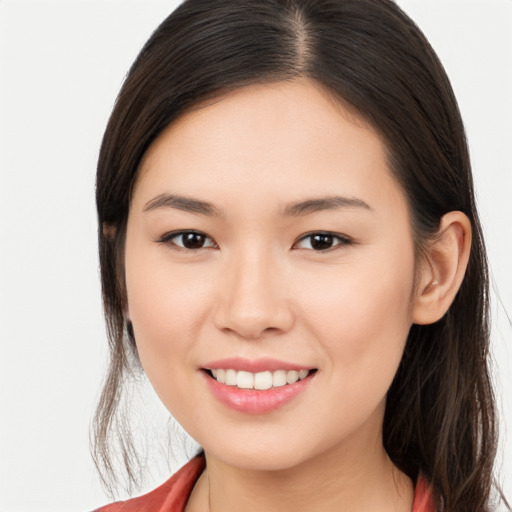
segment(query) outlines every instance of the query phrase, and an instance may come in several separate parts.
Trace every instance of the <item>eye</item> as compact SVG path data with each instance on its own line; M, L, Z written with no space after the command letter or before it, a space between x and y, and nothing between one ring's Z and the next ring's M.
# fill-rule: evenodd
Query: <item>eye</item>
M296 246L301 249L308 249L320 252L326 252L334 249L338 246L344 246L352 244L351 240L341 235L328 232L316 232L303 236L296 244Z
M169 233L161 237L157 242L171 245L178 249L191 250L195 250L213 247L217 247L214 241L205 234L197 231L181 231Z

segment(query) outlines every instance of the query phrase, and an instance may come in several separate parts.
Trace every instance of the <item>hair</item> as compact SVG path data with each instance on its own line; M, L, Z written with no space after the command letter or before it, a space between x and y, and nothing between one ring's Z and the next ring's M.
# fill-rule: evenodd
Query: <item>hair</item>
M472 244L469 262L462 285L446 315L433 325L412 325L402 360L387 397L382 439L391 461L414 481L421 475L430 483L439 511L490 511L497 439L497 423L488 363L489 343L488 273L482 232L476 209L468 150L462 119L448 77L431 46L417 26L390 0L185 0L152 34L130 69L119 94L105 132L99 156L96 193L99 225L99 248L103 298L110 350L110 364L94 422L94 458L105 483L115 481L109 439L117 435L129 478L135 478L130 460L134 454L129 432L122 428L117 412L124 384L138 360L135 342L125 320L126 294L124 281L123 250L131 193L142 157L161 132L195 104L247 85L308 78L371 123L386 143L390 170L407 195L417 253L436 235L442 215L457 209L465 213L472 225Z

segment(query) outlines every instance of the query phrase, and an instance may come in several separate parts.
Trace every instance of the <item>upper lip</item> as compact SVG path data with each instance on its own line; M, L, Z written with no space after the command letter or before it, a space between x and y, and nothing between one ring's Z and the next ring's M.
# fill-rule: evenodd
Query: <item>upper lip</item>
M271 358L261 358L253 360L237 357L225 358L206 363L204 366L205 369L233 369L237 371L245 371L253 373L257 373L267 371L273 372L279 370L312 370L312 366L307 366L300 364L288 362Z

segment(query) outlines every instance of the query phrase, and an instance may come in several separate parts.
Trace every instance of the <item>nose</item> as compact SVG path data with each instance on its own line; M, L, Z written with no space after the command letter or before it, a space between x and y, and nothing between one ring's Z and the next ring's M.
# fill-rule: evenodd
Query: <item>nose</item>
M277 334L286 332L293 326L294 317L290 302L287 296L286 280L282 272L271 258L262 254L245 254L226 262L226 267L219 281L219 299L215 314L214 321L217 328L225 332L234 333L246 339L258 339L271 334Z

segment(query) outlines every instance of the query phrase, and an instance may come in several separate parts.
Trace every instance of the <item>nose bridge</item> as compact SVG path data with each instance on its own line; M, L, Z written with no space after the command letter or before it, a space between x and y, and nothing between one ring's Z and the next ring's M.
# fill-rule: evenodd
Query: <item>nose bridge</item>
M235 332L245 338L258 338L265 333L272 332L285 331L289 329L293 321L293 317L286 296L286 287L282 286L282 274L279 270L280 265L275 255L270 247L263 245L256 247L247 244L233 252L226 261L223 271L225 275L220 277L219 303L216 315L216 323L218 328Z

